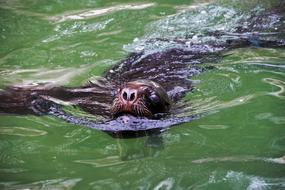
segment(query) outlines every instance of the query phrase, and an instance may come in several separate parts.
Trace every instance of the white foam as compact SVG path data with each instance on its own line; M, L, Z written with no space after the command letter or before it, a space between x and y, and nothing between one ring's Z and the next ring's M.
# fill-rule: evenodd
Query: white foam
M173 178L168 178L162 181L155 187L154 186L154 190L159 190L163 189L168 190L172 189L173 186L175 181Z
M264 180L257 177L254 177L250 179L250 183L246 190L262 190L267 189L268 184L264 181Z

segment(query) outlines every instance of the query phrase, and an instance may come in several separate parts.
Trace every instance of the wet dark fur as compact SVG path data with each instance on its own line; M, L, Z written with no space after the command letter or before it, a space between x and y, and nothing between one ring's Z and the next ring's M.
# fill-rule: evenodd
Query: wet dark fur
M110 107L113 100L116 89L125 82L141 79L148 79L158 83L165 88L174 104L170 112L177 112L177 108L174 103L179 101L183 95L192 89L191 80L192 75L202 72L200 64L206 61L216 62L225 51L235 48L239 48L252 46L263 47L285 47L285 43L284 38L267 38L267 36L261 35L255 32L266 30L264 28L258 30L254 28L254 23L258 22L259 26L262 25L262 18L271 14L279 14L284 21L284 11L271 12L258 16L253 15L251 19L252 24L252 28L237 28L237 33L231 34L223 33L218 31L207 34L220 38L228 39L226 41L217 43L212 41L207 44L186 44L187 39L173 40L177 43L181 44L183 48L179 49L168 49L164 51L146 55L144 52L140 53L132 53L125 59L116 65L104 74L102 79L95 83L91 83L85 86L73 88L61 87L49 87L42 85L27 87L7 87L4 91L0 92L0 113L5 114L34 114L38 115L49 114L56 116L72 123L95 127L90 121L79 118L75 118L67 114L61 110L61 106L53 101L53 97L79 107L83 110L92 114L100 115L107 119L110 118ZM95 128L106 131L115 131L123 128L112 128L112 125L118 125L115 120L113 124L107 121L105 123L97 124ZM167 126L186 121L182 119L172 122L166 119L164 123L153 121L154 129L159 127L163 128L164 124ZM169 39L150 39L154 41L161 40L167 41ZM284 36L284 26L279 29ZM267 32L271 28L267 28Z

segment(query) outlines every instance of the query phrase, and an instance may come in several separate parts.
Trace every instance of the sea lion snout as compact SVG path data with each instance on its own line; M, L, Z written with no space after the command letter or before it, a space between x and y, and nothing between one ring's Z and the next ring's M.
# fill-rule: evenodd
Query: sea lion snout
M133 107L133 106L137 100L137 98L138 90L134 88L128 87L126 85L126 87L119 89L118 90L119 94L118 95L118 99L121 103L121 112L132 113Z
M116 96L111 107L111 113L114 118L120 115L126 114L130 114L136 116L146 117L149 118L153 118L153 115L157 113L164 113L169 111L170 107L170 101L168 96L164 89L158 84L152 81L146 80L140 80L126 83L123 87L119 88Z
M136 100L137 96L137 89L125 88L123 88L121 92L121 96L122 100L129 102L132 102Z

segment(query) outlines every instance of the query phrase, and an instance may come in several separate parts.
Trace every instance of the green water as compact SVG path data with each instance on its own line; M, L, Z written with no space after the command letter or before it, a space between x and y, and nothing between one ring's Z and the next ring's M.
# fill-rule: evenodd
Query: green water
M281 158L285 153L285 49L276 49L245 48L228 52L219 63L204 63L210 65L214 65L214 69L205 72L193 78L195 86L194 90L183 99L192 105L182 115L200 114L200 119L174 127L158 136L129 139L115 139L102 132L69 124L56 118L47 116L0 116L0 189L218 189L285 189L285 161ZM195 20L201 18L199 13L192 14L193 5L206 6L207 1L198 3L194 1L163 1L159 0L151 2L117 1L93 1L89 0L73 1L37 1L10 0L0 2L0 87L19 84L51 82L57 85L74 86L82 84L91 78L99 77L109 68L127 55L129 51L139 49L144 40L157 36L162 37L182 36L192 32L198 33L211 27L224 26L229 29L236 24L235 16L244 16L233 11L252 9L256 2L265 7L272 6L274 1L256 1L239 3L234 1L219 1L218 5L226 8L213 8L211 13L228 12L233 18L223 23L208 16L206 21L197 28L183 25L183 18L179 18L179 11ZM95 10L107 10L104 14L88 16L78 20L68 16ZM130 10L130 4L140 7L135 10Z

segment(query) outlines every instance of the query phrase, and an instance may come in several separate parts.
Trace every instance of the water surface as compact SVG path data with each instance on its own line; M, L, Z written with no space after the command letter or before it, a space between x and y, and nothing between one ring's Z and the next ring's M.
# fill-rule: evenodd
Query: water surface
M199 115L199 119L173 127L159 135L130 139L116 139L102 132L70 124L51 116L22 116L0 115L0 189L7 189L285 189L285 183L285 127L285 49L279 49L248 47L227 52L218 62L208 62L203 65L214 67L191 79L194 83L194 90L178 103L189 106L178 116ZM11 85L50 82L58 85L75 86L83 84L90 79L99 77L113 65L117 63L131 52L144 50L150 53L173 47L171 43L147 43L148 39L159 38L191 38L195 40L210 40L204 34L208 31L219 29L228 32L238 25L240 20L248 18L252 10L257 11L274 6L274 2L268 1L236 2L232 1L201 2L191 1L151 1L145 2L117 1L26 1L0 1L0 88Z

